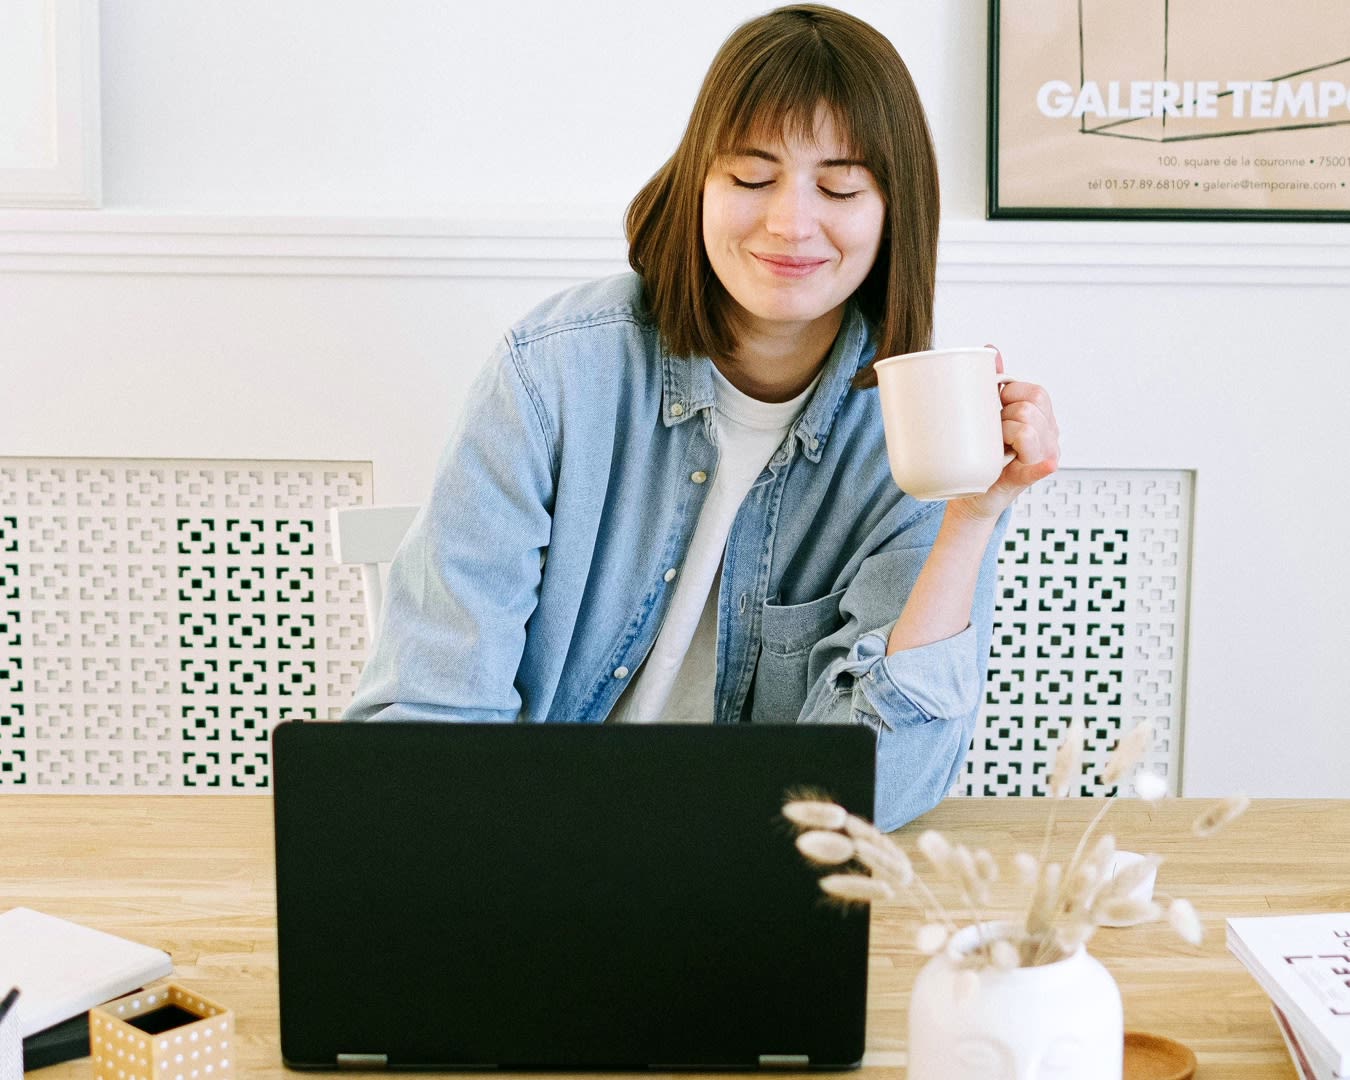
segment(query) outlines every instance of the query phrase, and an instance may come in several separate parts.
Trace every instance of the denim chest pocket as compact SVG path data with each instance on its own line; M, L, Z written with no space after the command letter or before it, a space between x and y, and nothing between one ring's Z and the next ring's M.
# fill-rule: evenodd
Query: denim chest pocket
M838 630L843 622L839 607L846 590L839 591L803 604L781 606L766 602L762 608L761 649L755 681L751 718L754 723L795 723L806 698L809 687L808 665L811 651L819 641Z

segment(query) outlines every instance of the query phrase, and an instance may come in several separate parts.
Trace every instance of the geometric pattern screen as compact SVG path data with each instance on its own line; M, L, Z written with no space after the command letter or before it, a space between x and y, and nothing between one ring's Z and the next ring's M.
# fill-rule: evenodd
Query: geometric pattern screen
M331 719L347 706L364 662L366 633L359 567L333 564L328 509L373 502L370 463L0 458L0 792L256 792L270 790L269 737L274 724L289 718ZM1086 744L1080 794L1103 794L1096 776L1114 739L1140 719L1150 718L1161 735L1151 763L1175 791L1179 770L1191 473L1064 469L1021 495L1000 556L999 592L984 714L955 794L1043 794L1048 760L1060 735L1075 722Z
M275 723L288 718L327 718L350 698L365 653L360 568L330 562L327 507L370 502L371 470L369 463L0 459L0 791L103 792L254 792L270 789L269 738Z
M1178 795L1193 475L1190 471L1063 470L1025 492L1017 501L999 561L1000 578L990 663L983 712L957 792L971 795L1044 794L1055 747L1067 731L1076 730L1083 742L1082 773L1073 795L1107 795L1098 775L1118 737L1144 719L1152 721L1158 739L1145 764L1167 779L1170 793Z

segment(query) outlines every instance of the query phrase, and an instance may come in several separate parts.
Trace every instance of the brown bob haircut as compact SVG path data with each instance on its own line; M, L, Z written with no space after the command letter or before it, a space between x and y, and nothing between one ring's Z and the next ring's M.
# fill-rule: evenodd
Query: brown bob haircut
M817 108L824 103L851 155L867 162L886 203L885 228L875 265L853 296L877 339L877 358L929 348L931 343L939 213L936 157L926 119L910 74L889 39L858 18L825 6L796 5L779 8L742 25L726 40L711 64L678 149L632 201L625 217L631 267L643 277L645 302L656 322L666 351L675 356L736 356L736 344L729 316L730 299L712 270L702 238L702 196L705 180L716 158L756 136L813 138ZM877 380L870 364L855 377L855 387L874 386Z

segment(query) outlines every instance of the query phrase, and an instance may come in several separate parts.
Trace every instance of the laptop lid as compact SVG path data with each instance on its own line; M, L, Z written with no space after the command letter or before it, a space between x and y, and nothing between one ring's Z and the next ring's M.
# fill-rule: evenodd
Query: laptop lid
M411 723L282 723L273 734L281 1044L291 1067L707 1068L856 1066L863 1054L869 919L867 908L844 909L824 897L779 811L788 794L822 793L865 815L873 809L874 737L866 728L843 726L486 725Z

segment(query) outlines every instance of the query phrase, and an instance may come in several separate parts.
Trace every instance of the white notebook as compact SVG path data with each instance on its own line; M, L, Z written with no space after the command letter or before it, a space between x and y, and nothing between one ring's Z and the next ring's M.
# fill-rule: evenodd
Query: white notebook
M21 993L15 1007L22 1038L173 973L172 961L166 952L23 907L0 913L0 987L19 986Z

